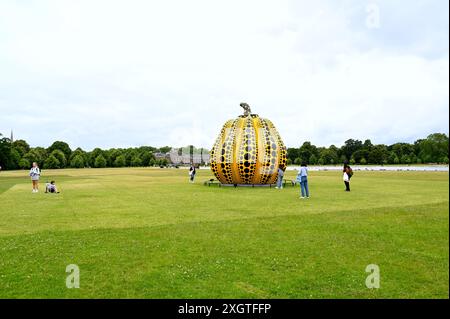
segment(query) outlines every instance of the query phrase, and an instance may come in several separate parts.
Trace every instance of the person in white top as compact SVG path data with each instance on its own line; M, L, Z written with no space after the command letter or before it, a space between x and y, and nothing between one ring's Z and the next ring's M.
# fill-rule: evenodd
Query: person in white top
M40 170L37 163L33 161L33 165L31 169L30 170L29 176L31 177L33 189L32 191L33 193L37 193L39 190L39 189Z
M310 198L308 182L308 170L307 165L306 163L302 163L302 164L297 177L297 181L300 183L301 193L300 198L303 199L307 198L308 199Z

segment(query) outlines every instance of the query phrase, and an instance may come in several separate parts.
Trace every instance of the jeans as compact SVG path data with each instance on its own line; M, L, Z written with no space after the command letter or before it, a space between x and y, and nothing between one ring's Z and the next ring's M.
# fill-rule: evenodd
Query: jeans
M280 174L278 175L277 186L278 188L282 188L283 175L282 177Z
M306 176L302 176L301 179L300 183L301 191L301 196L304 197L309 197L309 192L308 181Z

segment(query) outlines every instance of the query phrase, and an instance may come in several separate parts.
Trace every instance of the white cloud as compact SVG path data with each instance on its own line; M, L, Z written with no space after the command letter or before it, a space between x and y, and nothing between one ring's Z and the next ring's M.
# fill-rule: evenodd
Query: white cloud
M248 101L255 112L274 121L288 145L295 146L307 139L318 145L341 144L347 138L371 138L375 142L410 141L436 131L448 132L448 26L448 10L443 11L439 1L418 2L407 6L380 0L381 28L374 30L365 27L365 3L358 1L226 1L40 1L12 2L0 1L0 132L6 133L13 127L17 136L28 140L34 145L48 145L55 139L67 140L74 147L81 146L85 148L143 145L183 145L192 143L206 147L211 145L224 122L240 113L239 102ZM403 22L418 21L406 28Z

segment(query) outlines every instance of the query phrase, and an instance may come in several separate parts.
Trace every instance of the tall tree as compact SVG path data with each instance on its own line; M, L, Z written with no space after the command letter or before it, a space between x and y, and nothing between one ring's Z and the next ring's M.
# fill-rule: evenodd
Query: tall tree
M314 155L314 158L312 159L316 160L317 154L317 147L311 144L311 142L307 141L303 143L299 150L299 155L301 159L307 163L310 163L311 156Z
M3 137L1 136L3 136L0 132L0 167L3 169L10 169L10 164L11 142L9 138Z
M440 133L436 133L428 136L425 140L421 140L418 145L419 151L419 157L425 162L432 162L441 163L448 162L449 144L449 137L445 134Z
M72 152L69 146L66 142L60 141L55 141L47 150L47 151L50 155L54 150L59 150L63 152L65 156L66 159L70 159L71 154Z
M22 157L27 153L30 151L30 147L28 143L26 141L22 140L17 140L12 143L12 147L18 151L21 157Z
M342 151L342 155L344 155L347 160L350 160L353 154L354 153L359 150L363 148L363 143L359 140L350 139L346 141L345 142L344 146L342 146L341 151Z

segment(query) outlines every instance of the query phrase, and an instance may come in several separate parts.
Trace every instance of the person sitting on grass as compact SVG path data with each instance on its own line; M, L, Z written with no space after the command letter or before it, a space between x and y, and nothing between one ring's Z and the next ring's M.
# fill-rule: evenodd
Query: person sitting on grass
M55 183L55 181L51 181L49 184L47 181L46 185L46 189L45 193L59 193L59 192Z

